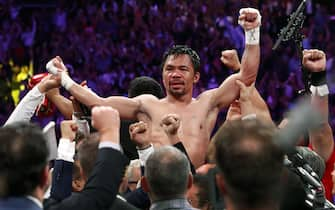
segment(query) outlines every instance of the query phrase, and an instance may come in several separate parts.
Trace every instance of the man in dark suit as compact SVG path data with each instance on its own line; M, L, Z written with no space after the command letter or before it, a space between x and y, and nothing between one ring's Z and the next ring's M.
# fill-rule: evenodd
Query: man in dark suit
M55 200L60 201L67 198L71 195L75 195L81 192L84 188L84 186L88 179L94 168L94 164L96 161L99 149L99 139L91 137L82 141L77 150L76 157L74 162L62 160L56 160L54 169L53 174L53 179L50 197ZM126 210L136 210L137 208L128 203L121 197L117 196L115 200L109 210L117 210L121 209ZM63 131L62 134L63 137Z
M14 124L1 128L0 129L0 181L0 209L26 209L33 210L42 209L42 204L43 194L48 184L48 168L47 163L48 149L41 130L39 127L26 123L12 123Z
M97 157L98 148L98 144L97 140L93 139L89 139L87 142L87 140L83 141L81 145L79 147L77 153L77 159L76 163L78 168L79 168L82 173L80 173L80 177L81 175L86 182L85 177L89 177L89 174L91 174L93 169L93 165ZM126 210L136 210L137 208L130 204L121 197L117 195L117 197L112 205L109 209L110 210L117 210L121 209Z
M40 128L30 124L22 123L18 123L0 129L0 168L0 209L5 210L10 209L41 210L44 191L48 185L48 167L47 163L48 151L46 142ZM127 160L120 152L119 137L119 132L120 122L118 112L110 107L97 107L92 110L93 125L100 133L100 138L99 149L96 162L93 170L82 192L71 196L60 202L54 200L46 203L44 209L50 210L63 209L105 209L109 207L115 199Z

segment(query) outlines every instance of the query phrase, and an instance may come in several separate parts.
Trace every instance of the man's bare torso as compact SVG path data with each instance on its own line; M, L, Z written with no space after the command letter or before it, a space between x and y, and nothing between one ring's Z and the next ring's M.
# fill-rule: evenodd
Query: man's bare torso
M165 115L173 113L179 115L181 120L181 124L178 132L180 139L183 143L193 164L197 167L204 163L211 133L214 127L219 108L211 108L210 103L210 98L205 96L194 99L189 104L179 103L174 103L168 102L166 98L160 100L152 96L144 95L138 98L141 102L141 110L137 116L139 120L146 121L151 129L151 141L155 146L166 145L172 145L160 124L161 121Z

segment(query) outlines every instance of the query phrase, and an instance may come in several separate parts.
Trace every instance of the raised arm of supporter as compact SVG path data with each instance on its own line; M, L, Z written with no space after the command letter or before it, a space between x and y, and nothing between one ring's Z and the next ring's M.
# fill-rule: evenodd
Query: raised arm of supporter
M100 140L98 153L96 162L84 188L80 193L74 194L61 202L56 204L50 205L48 207L44 206L45 210L50 209L54 210L63 209L108 209L115 199L120 182L123 176L125 167L128 161L120 152L119 137L120 121L118 111L110 107L94 107L92 110L92 124L98 131L100 135Z
M252 112L257 115L257 117L267 121L273 123L268 107L264 100L259 93L253 83L251 86L247 86L243 83L237 79L237 84L240 88L240 100L236 101L231 104L227 114L227 120L230 120L243 117ZM221 60L223 64L234 71L238 71L240 68L240 63L237 52L236 50L226 50L222 52ZM242 104L242 109L240 106L240 101ZM240 111L243 110L243 113Z
M256 87L253 92L252 101L256 111L257 116L262 119L270 123L274 124L274 123L272 119L268 106L258 91Z
M142 121L141 121L134 123L129 126L129 130L130 138L136 145L138 155L141 162L141 165L144 166L146 161L149 156L154 150L153 146L150 140L150 133L149 129L148 124Z
M178 132L180 125L180 119L179 115L175 114L166 114L162 119L160 125L161 126L168 137L171 145L173 145L181 141L179 137Z
M225 123L229 121L240 119L241 119L241 112L240 105L238 100L236 100L232 103L231 103L229 107L227 112L226 117Z
M61 138L67 139L71 141L73 141L75 138L76 133L78 129L78 127L75 121L73 120L63 120L61 123L60 130L61 128Z
M102 146L100 145L105 143L111 145L116 145L115 149L120 150L120 135L119 131L120 127L120 119L119 114L117 110L112 108L113 107L101 106L97 106L92 109L92 126L96 129L97 129L100 135L100 144L99 148Z
M319 129L309 131L310 140L313 148L326 162L328 160L333 151L334 145L332 130L329 124L328 119L329 115L328 104L328 96L329 92L326 81L326 56L324 52L319 50L303 50L303 67L311 72L311 101L312 105L322 113L324 119L322 124Z
M106 98L100 97L90 90L80 85L73 81L67 73L65 65L63 63L61 58L58 56L48 62L46 67L50 73L58 76L60 80L60 85L64 87L68 91L69 91L71 95L75 97L78 101L91 108L95 106L111 106L118 111L121 117L125 119L136 119L136 115L141 107L141 103L135 98L130 99L126 97L118 96L114 96Z
M164 116L163 115L162 121L161 119L160 126L161 126L168 137L171 145L172 145L178 149L185 154L190 164L192 174L195 174L195 168L190 159L187 151L182 142L182 139L180 139L178 133L180 126L180 116L176 114L168 114Z
M243 83L241 81L237 80L236 82L237 84L240 88L240 98L232 103L230 104L226 117L226 122L239 119L256 118L257 115L256 110L252 102L253 93L255 89L253 84L248 87Z
M60 139L57 151L58 151L57 158L55 161L52 179L52 183L50 193L50 198L60 201L70 196L72 191L72 170L74 160L75 148L75 142L73 142L77 128L75 121L69 120L65 120L61 122L61 139Z
M59 90L60 89L56 88L50 90L46 93L46 95L50 101L51 100L52 102L62 114L65 118L70 120L75 118L76 116L76 119L80 119L80 117L84 115L82 108L81 110L80 102L77 100L72 96L71 95L69 99L61 95ZM85 87L86 83L86 81L85 81L80 84L81 85Z
M60 112L65 118L65 119L70 120L72 117L73 110L72 103L70 100L60 94L60 92L58 88L54 88L46 92L46 96L57 108Z
M245 31L245 49L243 54L239 72L228 77L218 88L207 91L204 92L201 96L209 95L212 99L212 105L220 109L229 106L234 100L238 98L239 92L239 87L236 83L236 80L240 80L248 86L255 82L259 66L260 58L259 33L260 33L261 17L258 10L251 8L245 8L240 10L239 22Z
M243 83L239 81L237 81L237 82L240 87L240 99L239 99L241 106L241 110L242 118L247 116L250 115L255 114L257 118L265 121L269 123L274 124L269 110L267 105L264 100L261 96L258 91L253 84L248 87Z
M37 107L43 100L46 92L51 89L57 87L59 82L58 81L57 77L53 75L48 75L31 90L27 93L14 110L4 125L7 125L15 122L22 121L30 121L31 118L35 112L35 111Z
M224 65L228 67L230 69L236 72L240 70L241 66L238 55L236 50L225 50L221 52L221 57L220 59Z
M149 132L148 129L148 124L142 121L140 121L138 122L132 123L129 127L129 132L130 138L136 145L138 150L139 149L144 149L150 146L151 145Z
M226 117L226 121L229 121L239 119L245 119L249 118L254 117L261 119L270 123L273 123L270 113L266 104L258 92L256 88L252 85L248 87L238 80L237 81L237 82L240 87L240 96L239 100L235 100L229 107Z

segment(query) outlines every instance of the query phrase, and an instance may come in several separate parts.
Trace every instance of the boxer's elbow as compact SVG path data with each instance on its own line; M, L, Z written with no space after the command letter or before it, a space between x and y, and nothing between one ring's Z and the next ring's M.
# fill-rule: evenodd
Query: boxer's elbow
M96 106L105 106L107 102L106 103L106 99L98 96L96 97L88 102L87 105L89 108L92 108Z
M255 71L247 71L245 72L241 72L240 76L240 80L247 86L249 86L253 83L255 82L257 76L257 72Z

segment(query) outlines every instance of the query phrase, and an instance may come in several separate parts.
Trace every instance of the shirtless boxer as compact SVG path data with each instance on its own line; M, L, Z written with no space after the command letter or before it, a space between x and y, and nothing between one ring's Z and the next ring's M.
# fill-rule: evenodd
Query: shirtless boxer
M98 106L111 106L119 111L121 119L137 119L147 122L151 131L151 142L156 146L171 144L159 123L166 114L174 113L180 116L181 120L180 124L179 135L191 159L193 164L197 167L204 163L211 132L213 130L218 113L222 108L227 107L238 97L239 91L239 86L235 84L237 79L248 85L252 84L256 79L260 56L259 37L260 23L261 17L259 13L256 9L247 8L240 10L239 22L245 31L246 43L244 54L242 60L240 72L229 77L217 88L206 91L201 94L196 98L192 98L193 89L193 85L198 82L200 75L199 71L200 61L199 57L196 52L185 46L174 46L165 53L162 64L162 70L163 84L166 90L166 97L160 100L151 95L142 95L134 98L130 98L118 96L113 96L106 98L102 98L87 89L82 87L74 82L65 72L66 69L59 57L53 59L46 65L49 72L60 75L61 84L66 89L79 101L89 107Z

